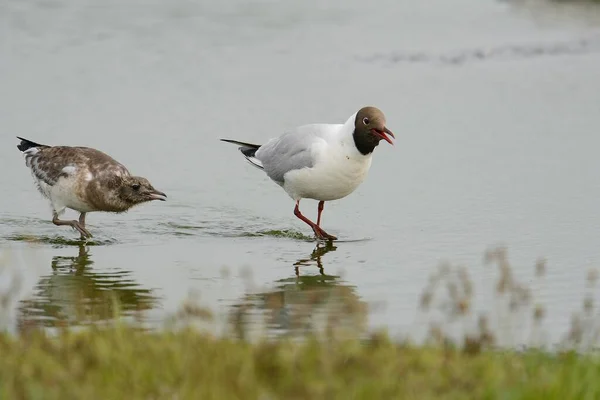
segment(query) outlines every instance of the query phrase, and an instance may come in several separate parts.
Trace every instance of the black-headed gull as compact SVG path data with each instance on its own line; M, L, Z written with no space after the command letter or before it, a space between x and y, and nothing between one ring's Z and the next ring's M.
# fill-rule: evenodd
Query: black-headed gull
M153 188L149 181L142 177L131 176L127 168L103 152L88 147L49 146L40 144L18 137L21 141L17 147L25 156L26 164L31 170L40 192L50 200L53 212L52 222L56 225L68 225L77 230L83 238L92 237L91 233L85 228L85 213L99 211L121 213L138 204L153 200L166 200L165 194ZM64 212L66 207L81 213L78 221L59 220L59 216Z
M269 178L281 186L296 203L294 214L311 227L318 239L335 240L337 237L327 234L320 226L324 202L343 198L353 192L364 180L371 165L373 151L382 139L393 145L390 136L395 138L394 134L387 128L384 114L376 107L364 107L354 114L343 124L313 124L301 126L276 138L271 139L263 145L258 145L227 139L220 140L238 145L241 152L252 165L265 171ZM304 198L318 200L318 216L316 224L300 213L299 202Z

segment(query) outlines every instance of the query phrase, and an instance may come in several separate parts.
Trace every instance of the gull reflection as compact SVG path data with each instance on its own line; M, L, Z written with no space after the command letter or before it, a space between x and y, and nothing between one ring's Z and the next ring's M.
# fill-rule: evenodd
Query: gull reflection
M315 263L321 275L325 275L324 272L323 263L321 257L330 252L334 251L338 248L332 244L334 243L329 240L326 244L318 243L314 250L312 252L309 258L303 258L294 263L294 269L297 277L300 277L299 268L305 266L309 266Z
M362 333L366 328L367 306L356 293L356 288L346 282L339 276L325 274L324 259L326 254L337 249L331 242L326 244L318 244L308 257L304 257L293 263L295 275L276 280L269 290L247 294L232 307L230 315L231 328L237 336L246 338L256 335L278 336L282 335L295 336L303 336L309 334L327 334L343 332L355 335ZM300 274L300 267L304 270L311 266L316 266L320 274Z

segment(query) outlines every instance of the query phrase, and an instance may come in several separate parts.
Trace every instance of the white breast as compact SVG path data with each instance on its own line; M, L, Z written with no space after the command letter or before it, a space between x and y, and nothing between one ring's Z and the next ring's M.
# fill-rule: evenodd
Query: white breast
M77 172L75 166L67 166L62 170L66 175L61 176L54 185L49 185L41 180L37 179L36 180L41 192L50 200L53 210L59 215L63 213L66 207L81 212L88 212L95 211L95 208L89 204L84 200L82 195L83 191L81 185L86 183L77 180Z
M352 193L365 179L371 166L372 154L366 156L359 153L352 143L343 142L332 144L324 144L321 148L314 150L317 156L315 165L311 168L307 168L291 171L286 174L283 187L293 199L308 198L323 201L328 201L340 199Z
M58 211L58 209L64 210L65 207L81 212L90 212L95 210L95 208L86 202L83 198L78 195L79 191L77 187L78 183L74 178L68 177L60 177L56 184L52 186L49 198L52 203L54 209Z

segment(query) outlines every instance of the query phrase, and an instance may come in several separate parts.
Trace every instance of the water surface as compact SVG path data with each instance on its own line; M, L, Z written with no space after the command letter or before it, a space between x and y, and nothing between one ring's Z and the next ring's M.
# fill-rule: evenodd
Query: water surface
M17 279L22 289L7 318L9 328L28 325L54 326L75 321L81 312L111 318L106 293L116 295L126 312L152 325L172 313L191 292L200 294L201 302L223 313L235 313L240 304L290 311L297 304L313 304L301 296L309 288L333 303L344 295L367 307L369 327L385 327L395 334L408 334L424 322L415 314L422 291L439 262L447 260L466 267L476 287L476 309L493 308L494 274L482 261L484 250L496 244L507 245L518 280L534 286L536 299L548 308L546 323L551 332L565 332L572 313L579 309L586 286L585 273L600 262L598 241L600 182L597 178L600 119L599 85L600 35L596 9L560 8L540 2L451 1L403 2L380 0L368 6L358 1L307 2L241 1L222 3L198 0L152 1L0 1L0 158L1 162L0 239L14 268L3 270L4 283ZM311 122L343 122L362 105L380 106L398 138L394 147L383 145L377 148L369 178L353 195L325 205L325 230L345 240L315 255L315 243L294 236L311 232L293 216L293 202L258 170L249 167L233 146L218 141L221 136L260 143L288 128ZM47 144L87 145L107 152L169 195L169 201L144 205L124 215L90 214L87 222L96 238L86 249L72 242L78 236L68 229L53 226L48 205L37 192L16 146L15 134ZM540 256L549 260L543 282L534 283L534 263ZM302 201L301 210L316 217L316 201ZM272 329L293 329L276 318ZM263 234L274 230L295 232L284 236ZM315 306L307 313L317 316L322 309Z

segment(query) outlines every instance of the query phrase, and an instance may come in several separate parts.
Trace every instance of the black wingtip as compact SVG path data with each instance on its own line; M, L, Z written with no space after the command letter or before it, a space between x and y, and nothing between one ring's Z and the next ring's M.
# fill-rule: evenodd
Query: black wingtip
M224 139L219 139L222 141L229 143L235 144L239 146L241 146L245 148L248 148L256 150L261 147L261 145L253 144L245 142L237 141L238 140Z
M18 149L23 152L29 149L37 147L48 147L21 137L17 136L18 139L21 140L21 143L17 145Z
M254 148L245 148L241 147L240 150L242 154L248 158L254 157L258 149Z

